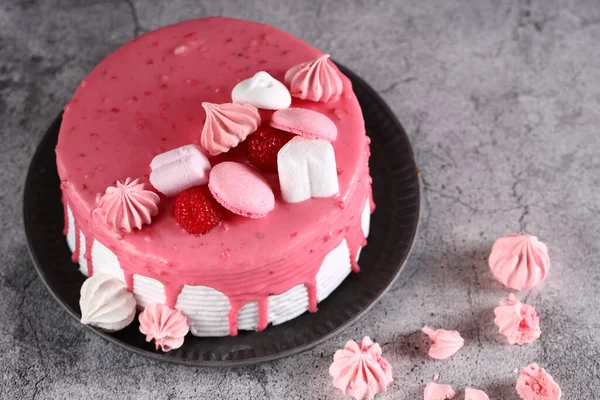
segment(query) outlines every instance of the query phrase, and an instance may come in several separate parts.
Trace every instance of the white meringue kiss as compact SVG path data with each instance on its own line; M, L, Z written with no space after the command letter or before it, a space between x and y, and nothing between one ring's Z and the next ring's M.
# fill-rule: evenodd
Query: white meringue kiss
M291 104L291 96L285 85L274 78L268 73L263 71L259 71L251 78L239 82L233 89L231 94L233 103L244 104L249 104L261 109L274 110L288 108Z
M127 290L126 284L114 276L109 274L95 274L84 282L81 288L80 307L82 315L81 319L81 323L91 325L110 332L121 330L130 324L135 317L136 311L136 301L133 294Z

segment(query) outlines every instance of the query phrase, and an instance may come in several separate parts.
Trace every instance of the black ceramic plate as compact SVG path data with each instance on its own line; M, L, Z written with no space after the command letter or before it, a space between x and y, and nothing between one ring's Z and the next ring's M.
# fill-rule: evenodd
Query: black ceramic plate
M361 273L351 275L326 299L320 303L316 313L306 313L292 320L277 326L270 326L263 332L242 332L235 337L198 338L188 334L182 347L167 353L155 351L153 344L146 342L135 321L124 330L110 334L82 324L82 329L90 329L109 341L141 355L160 360L198 366L228 366L252 364L289 356L309 349L338 333L366 313L396 280L409 255L417 230L420 207L420 192L416 166L407 135L394 115L377 93L360 78L345 68L339 67L351 80L364 114L367 134L371 139L372 156L370 162L376 211L372 216L368 245L363 249L360 258ZM24 194L24 222L31 255L35 266L42 280L56 299L72 317L80 320L79 293L84 277L70 260L70 253L63 235L63 212L54 151L61 121L60 115L51 125L34 155L27 177Z

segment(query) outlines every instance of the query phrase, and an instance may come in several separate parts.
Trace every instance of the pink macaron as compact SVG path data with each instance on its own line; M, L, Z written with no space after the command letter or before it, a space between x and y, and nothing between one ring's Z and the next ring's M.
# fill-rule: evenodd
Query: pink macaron
M214 197L223 207L236 214L251 218L261 218L265 216L274 208L275 202L273 191L264 177L254 169L246 165L240 163L227 161L217 164L211 169L208 186Z
M272 116L270 123L271 127L285 131L311 139L325 140L331 142L337 138L337 128L334 122L329 118L323 114L312 110L299 108L288 108L276 111Z

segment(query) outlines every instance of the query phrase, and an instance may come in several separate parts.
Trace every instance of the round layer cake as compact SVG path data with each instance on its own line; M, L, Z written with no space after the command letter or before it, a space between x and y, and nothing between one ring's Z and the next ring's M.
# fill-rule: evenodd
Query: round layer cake
M279 324L308 311L317 312L317 303L326 298L352 271L358 272L358 256L368 234L370 215L373 209L368 164L369 144L360 107L349 80L328 60L342 82L341 95L316 101L292 92L291 107L315 111L332 120L339 134L331 142L334 152L339 191L330 197L315 197L299 202L287 202L283 198L277 173L260 172L271 187L275 198L274 208L262 219L227 213L219 225L205 234L190 234L177 223L173 212L175 196L166 196L150 184L151 162L158 155L191 143L203 150L202 135L206 119L203 103L227 104L232 102L232 91L237 84L263 70L283 84L290 68L320 57L322 53L296 37L268 25L228 18L208 18L184 22L148 33L126 44L108 56L82 81L72 99L65 107L56 153L65 210L65 233L75 261L84 275L105 273L117 276L134 295L140 309L154 302L179 310L187 317L192 334L199 336L237 335L238 330L263 330L269 323ZM108 188L128 179L137 179L161 197L158 212L149 224L130 230L118 229L96 214L100 200ZM226 161L248 164L246 141L216 156L206 155L212 167ZM272 123L273 111L259 108L261 129Z

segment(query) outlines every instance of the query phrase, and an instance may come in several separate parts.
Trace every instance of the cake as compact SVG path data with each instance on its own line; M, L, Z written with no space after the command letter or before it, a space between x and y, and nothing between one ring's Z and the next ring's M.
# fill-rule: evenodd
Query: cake
M369 144L360 107L350 82L323 53L296 37L268 25L235 19L216 17L188 21L153 31L129 42L106 57L81 83L65 108L56 151L65 215L65 236L74 261L85 276L100 274L117 279L133 294L139 311L157 303L186 316L191 334L198 336L236 335L239 330L259 330L290 320L305 312L315 312L321 302L353 271L359 272L357 260L366 241L373 204L368 164ZM204 199L202 211L209 217L193 219L197 199ZM97 283L87 296L101 296L102 284Z

